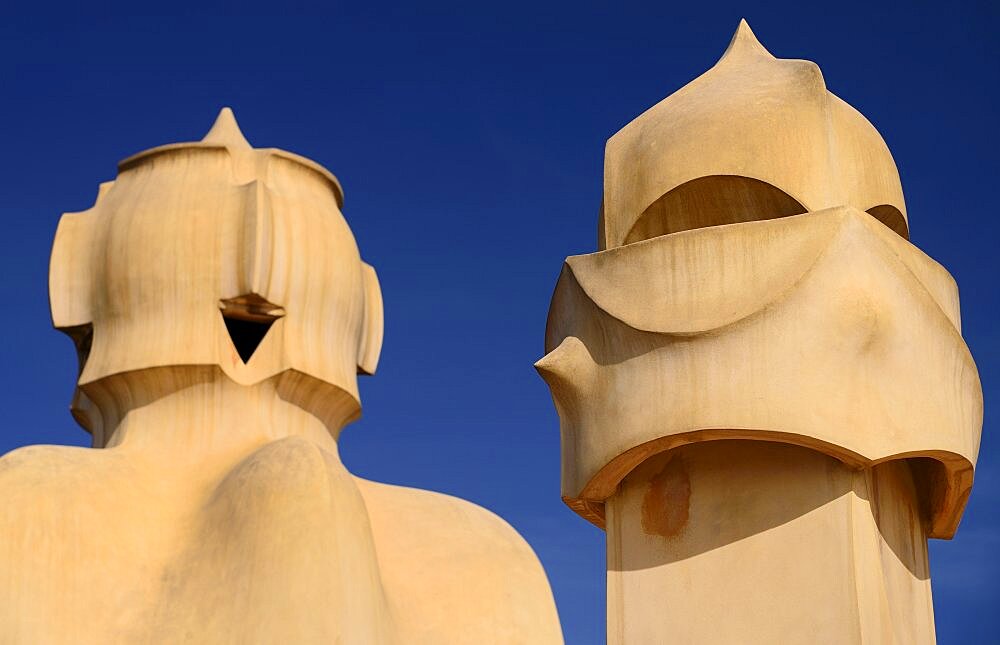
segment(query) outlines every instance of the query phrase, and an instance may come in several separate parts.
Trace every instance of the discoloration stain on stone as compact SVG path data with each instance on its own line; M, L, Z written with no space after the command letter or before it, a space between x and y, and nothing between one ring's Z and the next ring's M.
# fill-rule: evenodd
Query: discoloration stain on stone
M642 507L642 526L645 534L669 537L677 535L686 526L689 514L690 492L690 481L683 460L678 456L670 459L659 473L650 480L648 489L644 497Z

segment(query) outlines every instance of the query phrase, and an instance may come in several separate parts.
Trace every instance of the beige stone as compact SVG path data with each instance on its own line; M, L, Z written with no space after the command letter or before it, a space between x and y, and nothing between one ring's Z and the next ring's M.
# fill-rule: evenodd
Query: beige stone
M91 210L64 215L57 232L49 275L53 323L77 341L81 372L71 410L93 437L96 450L32 445L0 458L0 641L8 643L562 643L560 628L545 574L531 549L506 522L468 501L354 478L341 463L336 444L341 428L361 414L356 375L374 373L382 341L382 302L375 271L363 262L341 210L344 196L334 175L307 159L279 150L251 148L227 108L203 141L155 148L121 162L116 180L103 185Z
M926 540L953 536L971 490L984 405L976 366L961 336L958 292L950 273L908 241L908 222L897 170L885 143L863 116L829 92L815 63L771 57L743 21L724 56L713 68L633 121L608 140L597 253L567 258L553 297L546 333L546 355L536 366L550 387L562 423L562 497L573 509L608 533L608 643L933 642L934 636Z

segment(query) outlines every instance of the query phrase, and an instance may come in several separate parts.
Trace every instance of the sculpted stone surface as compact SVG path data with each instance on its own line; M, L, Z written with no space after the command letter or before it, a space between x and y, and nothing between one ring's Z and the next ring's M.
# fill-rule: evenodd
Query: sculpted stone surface
M608 531L608 643L687 642L932 642L934 635L926 540L953 536L971 489L983 417L981 386L975 364L962 338L957 288L951 274L908 241L908 221L898 174L886 144L863 116L828 91L816 64L776 58L766 51L743 21L724 56L713 68L624 127L608 141L597 253L567 258L553 297L546 333L546 356L535 365L550 387L561 420L563 499L575 511Z
M71 411L93 436L95 449L32 445L0 458L0 641L6 643L562 643L560 628L545 574L530 548L507 523L482 508L453 497L362 480L348 473L337 454L339 430L361 414L356 375L374 373L382 342L382 302L375 271L363 261L341 210L344 195L334 175L307 159L281 150L251 148L227 108L203 141L155 148L122 161L116 181L102 185L96 203L89 211L64 215L57 231L49 273L53 324L75 339L81 370Z

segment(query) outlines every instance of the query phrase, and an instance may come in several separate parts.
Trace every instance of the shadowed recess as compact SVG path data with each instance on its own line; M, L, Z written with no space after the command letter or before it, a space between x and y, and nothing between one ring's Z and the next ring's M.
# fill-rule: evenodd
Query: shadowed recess
M625 243L629 244L676 232L719 225L771 219L806 213L807 209L796 200L781 190L763 181L746 177L731 175L714 175L691 180L671 190L645 209L625 238Z
M883 223L889 228L901 236L905 239L909 239L909 231L907 222L899 210L895 206L885 204L866 209L868 213Z
M849 526L851 522L841 523L853 510L844 497L851 494L872 513L871 531L915 578L928 581L930 574L926 558L926 541L920 529L919 473L905 460L890 461L860 471L830 456L800 446L762 441L722 440L688 445L649 459L627 476L617 500L620 515L626 506L638 510L643 534L663 548L633 551L611 566L613 570L630 571L654 568L694 557L797 521L814 522L817 511L827 515L831 532L834 525Z
M74 344L77 353L78 363L78 376L82 373L89 356L91 350L93 339L93 323L83 324L59 329L70 337Z

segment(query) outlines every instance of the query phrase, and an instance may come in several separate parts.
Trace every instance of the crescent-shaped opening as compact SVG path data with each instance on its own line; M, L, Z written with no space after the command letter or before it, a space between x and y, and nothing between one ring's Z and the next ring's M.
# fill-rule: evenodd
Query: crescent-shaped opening
M690 180L669 191L644 210L625 238L625 245L680 231L720 225L779 218L805 213L807 209L795 199L775 186L761 180L735 175L713 175Z
M902 214L895 206L884 204L867 209L867 212L905 239L909 239L908 225Z

